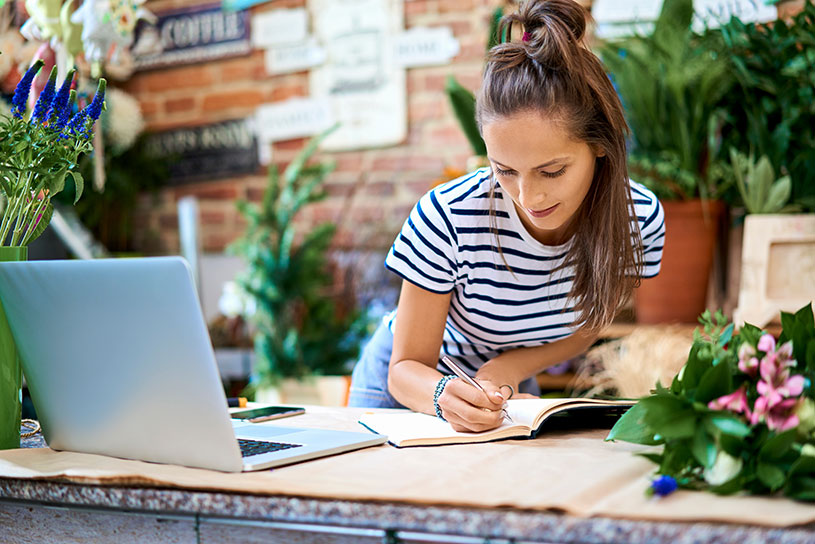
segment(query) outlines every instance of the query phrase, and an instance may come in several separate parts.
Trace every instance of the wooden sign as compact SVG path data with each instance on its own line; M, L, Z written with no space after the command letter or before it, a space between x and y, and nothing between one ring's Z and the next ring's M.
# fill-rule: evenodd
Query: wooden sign
M256 172L259 166L257 152L257 142L248 119L234 120L205 125L181 128L155 133L149 137L149 151L156 156L170 158L170 185L176 185L209 179L221 178Z
M158 21L154 24L143 21L137 28L132 49L136 69L144 69L174 66L248 54L251 50L249 17L247 11L223 11L219 3L156 13Z

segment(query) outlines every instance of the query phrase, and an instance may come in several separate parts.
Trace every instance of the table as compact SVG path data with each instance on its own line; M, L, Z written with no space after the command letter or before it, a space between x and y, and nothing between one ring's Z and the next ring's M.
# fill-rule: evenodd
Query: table
M737 524L683 521L639 521L600 516L588 518L525 508L421 505L398 501L342 500L287 494L266 495L120 484L96 485L62 481L0 478L0 525L3 543L41 542L194 543L265 542L345 544L358 543L519 543L675 543L708 542L749 544L754 543L815 544L815 523L788 528L770 528L753 525L748 518ZM25 442L27 447L43 447L41 436Z

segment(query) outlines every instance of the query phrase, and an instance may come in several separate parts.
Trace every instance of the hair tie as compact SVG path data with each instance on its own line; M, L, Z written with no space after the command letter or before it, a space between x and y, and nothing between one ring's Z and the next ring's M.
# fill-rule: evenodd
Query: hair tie
M530 37L528 32L524 31L523 35L522 36L522 41L524 42L528 42Z

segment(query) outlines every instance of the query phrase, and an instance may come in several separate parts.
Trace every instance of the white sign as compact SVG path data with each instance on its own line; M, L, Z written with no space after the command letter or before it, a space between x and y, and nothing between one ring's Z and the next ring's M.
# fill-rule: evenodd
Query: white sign
M275 75L296 72L317 66L325 62L326 56L325 50L320 46L314 38L310 38L306 42L284 46L279 46L273 47L267 50L265 56L265 64L268 74Z
M330 103L324 99L309 99L297 98L279 102L262 105L257 109L255 119L255 129L259 140L266 142L271 142L311 136L321 132L333 125L334 121Z
M447 64L460 50L459 42L454 37L452 31L449 27L441 27L431 28L415 27L395 37L394 50L394 60L396 65L404 67L411 67Z
M266 48L278 45L286 45L303 41L307 38L308 26L308 17L305 8L296 8L292 9L278 9L257 14L251 20L251 41L253 46L257 48Z
M322 149L335 151L395 145L403 141L407 134L406 81L405 69L395 64L393 56L394 38L403 31L403 0L309 0L308 4L317 38L323 45L327 54L326 63L310 72L310 94L315 97L326 97L330 102L335 116L340 127L323 141Z

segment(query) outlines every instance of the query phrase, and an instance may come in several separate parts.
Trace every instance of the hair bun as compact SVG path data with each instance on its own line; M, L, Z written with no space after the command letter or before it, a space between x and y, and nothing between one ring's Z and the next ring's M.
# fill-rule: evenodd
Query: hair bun
M546 67L552 69L571 69L579 58L583 38L585 34L587 14L584 8L573 0L528 0L522 4L519 11L512 19L522 25L525 33L526 40L523 44L528 55Z

